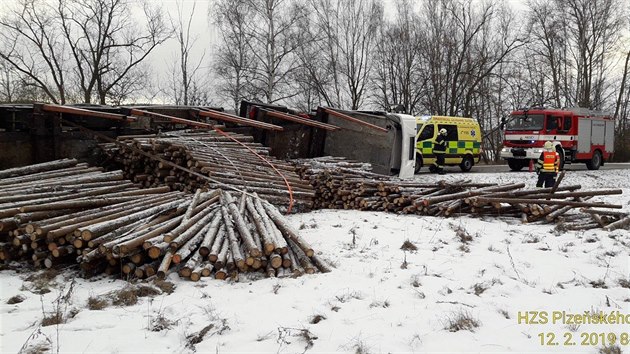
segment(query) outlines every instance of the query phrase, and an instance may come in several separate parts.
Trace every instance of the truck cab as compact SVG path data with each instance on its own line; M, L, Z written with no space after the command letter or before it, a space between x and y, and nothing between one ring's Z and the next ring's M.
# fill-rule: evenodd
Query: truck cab
M579 108L566 110L539 108L519 110L512 112L509 119L503 123L504 133L503 147L500 153L500 157L506 160L511 170L518 171L529 165L531 161L538 159L543 150L543 146L546 141L551 141L561 158L561 170L565 163L581 162L585 163L589 169L597 169L606 161L612 157L614 146L614 121L608 116L601 113Z

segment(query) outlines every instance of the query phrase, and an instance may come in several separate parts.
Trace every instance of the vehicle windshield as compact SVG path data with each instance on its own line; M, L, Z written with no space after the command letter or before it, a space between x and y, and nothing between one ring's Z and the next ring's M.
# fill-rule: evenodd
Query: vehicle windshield
M544 126L544 115L534 114L530 114L528 115L512 115L508 121L506 126L506 130L542 130Z

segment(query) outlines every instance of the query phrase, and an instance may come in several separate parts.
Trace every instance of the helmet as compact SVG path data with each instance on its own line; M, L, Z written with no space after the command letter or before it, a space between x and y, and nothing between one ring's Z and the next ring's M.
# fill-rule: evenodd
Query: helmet
M550 141L546 141L544 144L544 149L548 151L552 151L554 150L554 146L552 142Z
M445 135L447 134L447 130L444 128L443 128L439 130L439 132L441 135Z

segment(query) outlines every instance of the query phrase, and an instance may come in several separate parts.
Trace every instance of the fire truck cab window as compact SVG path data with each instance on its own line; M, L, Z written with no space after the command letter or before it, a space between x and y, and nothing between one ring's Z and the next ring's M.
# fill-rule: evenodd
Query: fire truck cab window
M572 117L570 116L566 116L568 117L564 117L563 127L563 131L567 132L571 129L572 125Z
M547 116L546 129L549 130L559 129L561 121L561 117L553 116Z
M434 133L434 125L432 124L427 124L421 132L419 137L417 141L421 141L429 139L433 139Z
M544 126L544 122L545 116L541 114L530 114L526 115L523 114L519 115L513 115L508 121L506 126L506 130L542 130Z

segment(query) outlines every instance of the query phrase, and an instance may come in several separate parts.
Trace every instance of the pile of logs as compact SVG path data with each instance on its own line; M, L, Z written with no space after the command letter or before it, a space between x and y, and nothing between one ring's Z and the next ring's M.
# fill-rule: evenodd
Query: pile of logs
M369 164L347 161L342 158L323 157L325 158L295 160L298 175L311 183L315 191L314 208L366 210L437 216L468 215L491 215L510 216L519 218L524 222L542 221L559 223L559 228L575 230L601 227L610 230L630 225L630 216L626 213L591 208L621 208L621 205L613 205L601 202L588 202L592 197L623 193L620 189L581 191L581 185L559 186L552 188L525 189L524 183L502 185L483 183L473 183L463 180L449 182L425 183L417 181L405 181L370 172ZM567 218L566 213L577 208L582 208L583 214L573 215Z
M0 261L27 260L39 267L52 267L56 265L78 264L87 276L104 272L110 274L122 273L125 277L147 278L156 275L161 278L175 270L182 276L196 281L202 276L213 276L218 279L238 279L240 272L256 272L270 276L294 276L328 270L327 266L319 260L312 249L274 206L256 195L241 193L238 200L231 194L220 189L206 190L197 189L194 195L171 190L166 186L143 189L124 179L122 171L104 172L69 159L0 171Z
M290 195L293 200L291 211L295 212L311 210L314 193L310 185L297 176L294 166L269 156L269 149L253 141L252 136L230 133L226 136L213 131L182 131L154 135L132 136L120 136L117 143L100 144L101 148L109 158L117 163L116 167L122 169L126 178L147 187L168 186L173 190L191 192L199 188L246 189L284 210L291 204Z

